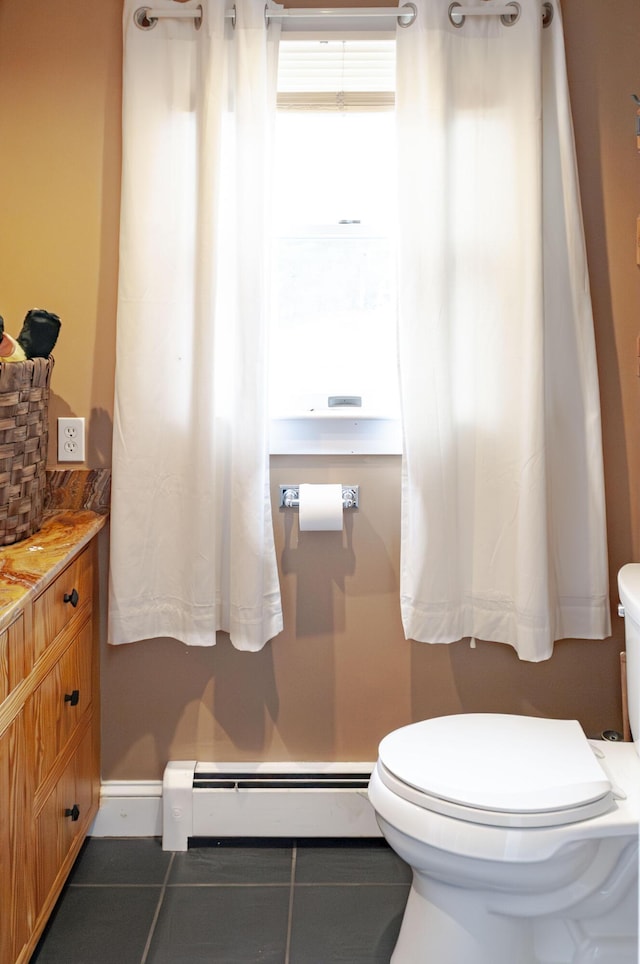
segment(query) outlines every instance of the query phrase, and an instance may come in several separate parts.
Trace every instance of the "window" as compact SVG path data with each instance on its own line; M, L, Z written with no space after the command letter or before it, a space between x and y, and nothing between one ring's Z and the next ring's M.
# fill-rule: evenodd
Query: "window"
M398 401L394 283L395 167L393 98L394 42L382 40L282 40L280 46L279 90L276 141L273 271L273 319L271 358L272 451L398 451ZM340 404L361 398L361 407Z

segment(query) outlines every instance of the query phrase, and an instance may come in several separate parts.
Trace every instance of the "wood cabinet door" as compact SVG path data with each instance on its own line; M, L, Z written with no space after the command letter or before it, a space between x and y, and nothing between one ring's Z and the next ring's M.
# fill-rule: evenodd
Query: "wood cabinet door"
M31 811L27 775L25 726L21 712L4 731L0 738L0 964L12 964L17 959L30 938L35 918L34 893L35 880L30 871L31 857L29 852Z
M92 639L93 627L91 621L87 620L76 637L62 654L30 699L29 706L33 736L34 772L36 789L44 781L74 730L91 706L93 677L92 666Z
M99 791L94 754L94 743L91 726L81 728L80 741L35 818L35 850L37 903L39 915L50 913L63 883L80 848L97 808Z

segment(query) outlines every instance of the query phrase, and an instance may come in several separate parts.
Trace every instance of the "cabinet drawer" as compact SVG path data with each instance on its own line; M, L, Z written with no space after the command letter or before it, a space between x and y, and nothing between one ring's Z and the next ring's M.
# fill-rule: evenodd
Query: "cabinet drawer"
M22 614L0 634L0 703L4 700L15 686L22 681L30 671L33 659L31 649L27 650L24 632L24 618Z
M89 549L85 549L54 581L34 602L33 614L35 657L38 658L81 609L91 602L93 586L93 576L92 555Z
M65 651L34 693L29 702L34 754L34 784L37 789L49 772L56 759L92 702L92 623L89 618L80 629L77 636Z
M70 868L67 860L72 850L78 850L96 810L98 797L97 762L94 756L95 743L91 727L87 726L74 752L35 818L36 876L36 898L39 912L46 902L53 903ZM51 892L57 879L56 891Z

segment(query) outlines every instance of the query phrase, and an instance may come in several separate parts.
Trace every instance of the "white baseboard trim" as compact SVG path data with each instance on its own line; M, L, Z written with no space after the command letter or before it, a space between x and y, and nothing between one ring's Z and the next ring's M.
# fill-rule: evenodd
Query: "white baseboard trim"
M99 811L89 832L92 837L143 837L162 836L162 781L104 781L101 786Z
M371 771L373 764L353 763L242 763L220 764L191 761L170 761L166 767L163 781L104 781L101 786L99 810L88 834L95 837L162 837L164 849L185 850L191 836L319 836L379 836L380 832L364 787L352 790L314 788L298 790L295 786L273 790L256 788L239 792L237 787L217 789L198 789L196 779L204 771L210 776L223 773L227 776L240 773L259 774L266 770L272 773L299 778L314 773L327 777L358 773L363 780Z

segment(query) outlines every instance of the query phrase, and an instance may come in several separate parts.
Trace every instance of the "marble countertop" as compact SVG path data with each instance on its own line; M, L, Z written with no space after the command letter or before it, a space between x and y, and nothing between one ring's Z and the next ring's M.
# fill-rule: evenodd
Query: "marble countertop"
M40 530L28 539L0 548L0 630L10 623L16 610L24 605L30 595L36 595L63 569L74 553L84 547L106 524L106 516L87 509L49 511L45 516Z

